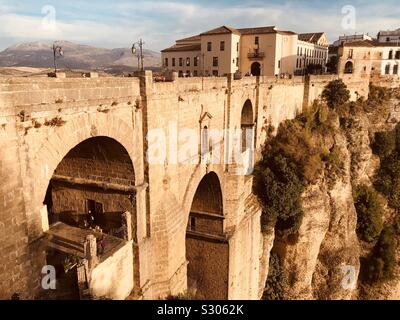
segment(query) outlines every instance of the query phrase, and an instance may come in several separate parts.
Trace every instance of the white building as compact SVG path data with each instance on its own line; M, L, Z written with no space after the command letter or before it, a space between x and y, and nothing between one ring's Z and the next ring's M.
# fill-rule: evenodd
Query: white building
M334 42L333 45L333 46L337 47L341 45L346 42L357 41L369 40L372 41L373 39L372 37L367 34L356 34L352 35L347 35L339 36L339 39Z
M293 32L280 30L273 26L269 27L246 28L238 29L222 26L191 37L178 40L174 45L162 51L162 61L164 69L177 72L181 76L189 75L196 76L222 76L226 74L239 72L243 75L261 75L270 76L291 75L303 73L309 65L321 65L321 70L324 70L328 55L328 43L325 33L297 34Z
M394 43L398 45L400 44L400 27L399 29L392 31L380 31L377 36L379 42L382 43Z

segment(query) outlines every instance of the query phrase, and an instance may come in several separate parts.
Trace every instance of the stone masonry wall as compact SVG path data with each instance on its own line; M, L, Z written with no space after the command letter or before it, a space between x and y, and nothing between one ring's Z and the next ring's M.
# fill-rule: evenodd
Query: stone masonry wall
M260 207L251 200L252 177L239 173L237 161L228 161L225 149L212 151L223 159L219 163L202 162L196 157L201 149L201 140L188 142L187 130L194 130L200 138L200 130L206 126L210 129L240 129L241 112L245 101L250 100L253 108L256 145L256 159L265 138L264 124L271 124L276 127L285 119L292 118L321 93L327 78L311 77L308 85L303 78L285 79L246 77L238 81L231 78L180 78L173 82L153 83L151 72L146 72L138 78L102 78L94 79L0 78L0 177L2 181L0 203L0 298L5 299L19 291L22 298L32 298L41 280L40 270L44 262L44 248L40 245L43 234L40 213L48 184L55 169L70 150L83 141L93 137L109 137L119 142L126 150L133 164L137 191L136 210L137 237L140 265L140 285L144 298L155 298L184 291L187 287L185 245L186 231L191 203L200 181L208 172L215 172L220 180L223 199L224 230L229 242L228 298L258 299L268 271L264 260L272 239L261 236L260 229ZM159 144L167 148L161 151L161 161L149 162L147 156L148 147L159 138L157 131L165 135ZM368 91L363 79L347 80L354 98L356 90L360 95ZM233 136L229 134L211 139L213 143L234 141ZM177 144L184 145L190 146L177 155L173 152ZM177 161L177 157L187 161Z

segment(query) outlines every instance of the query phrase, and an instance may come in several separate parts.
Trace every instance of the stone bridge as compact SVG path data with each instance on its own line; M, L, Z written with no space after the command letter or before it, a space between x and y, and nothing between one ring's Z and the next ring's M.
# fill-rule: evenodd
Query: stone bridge
M285 79L252 76L235 81L232 76L221 78L180 78L172 82L153 82L152 73L147 70L135 78L0 78L0 176L2 181L0 195L0 298L8 299L15 293L26 299L35 298L41 288L43 266L50 264L44 238L55 218L91 213L101 214L96 219L101 222L122 212L130 212L132 216L132 237L126 259L120 259L115 273L110 273L102 280L105 286L127 279L128 287L111 289L119 293L114 297L125 298L132 290L138 298L151 299L182 293L188 288L195 288L201 297L214 299L257 299L261 297L268 271L269 253L273 239L264 238L260 229L260 210L252 190L251 164L258 159L266 134L264 130L266 123L277 127L282 120L292 118L319 96L323 88L335 76ZM368 94L368 79L345 79L354 96ZM250 132L243 141L234 134L238 132Z

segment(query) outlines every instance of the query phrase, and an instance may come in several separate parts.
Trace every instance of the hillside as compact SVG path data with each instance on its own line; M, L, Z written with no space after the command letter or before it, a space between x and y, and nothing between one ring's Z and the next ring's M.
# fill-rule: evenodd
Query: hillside
M100 70L118 70L123 69L132 70L137 67L137 58L133 56L129 48L119 48L113 49L101 48L64 41L59 41L58 44L63 47L64 56L57 60L58 66L65 69ZM34 42L30 43L24 43L13 46L6 49L0 53L0 67L21 67L48 68L53 66L53 59L52 44L43 42ZM158 68L160 65L160 53L153 51L144 48L144 63L146 68Z

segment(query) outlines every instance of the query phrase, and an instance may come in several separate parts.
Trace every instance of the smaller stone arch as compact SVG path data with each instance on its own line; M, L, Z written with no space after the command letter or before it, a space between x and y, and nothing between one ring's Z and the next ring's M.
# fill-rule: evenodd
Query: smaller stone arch
M354 71L354 65L352 61L347 61L345 65L344 72L346 74L352 74Z
M250 99L247 99L244 104L242 109L241 116L241 122L242 144L242 152L246 151L247 149L255 147L254 146L254 116L253 107Z
M219 178L215 172L210 172L204 176L198 185L192 201L186 235L186 256L188 263L187 272L188 284L188 288L197 298L214 299L228 299L228 290L229 246L223 230L223 204L222 191Z

